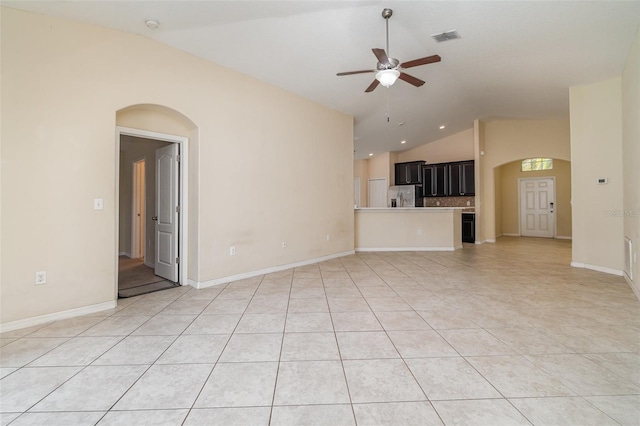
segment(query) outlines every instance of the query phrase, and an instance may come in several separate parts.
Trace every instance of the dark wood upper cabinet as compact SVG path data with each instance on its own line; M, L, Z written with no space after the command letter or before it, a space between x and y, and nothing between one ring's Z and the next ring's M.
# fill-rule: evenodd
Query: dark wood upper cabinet
M448 190L448 196L471 196L475 195L474 174L474 161L465 161L463 162L449 163L448 177L449 181Z
M474 161L465 161L461 162L436 164L428 164L423 166L423 170L424 180L423 189L425 197L464 196L475 196Z
M467 161L462 163L462 183L463 195L468 196L475 196L475 168L474 161Z
M448 176L448 164L431 164L423 166L423 175L424 179L423 190L425 197L440 197L447 196Z
M422 168L426 161L412 161L414 162L395 163L395 185L423 185L423 177Z

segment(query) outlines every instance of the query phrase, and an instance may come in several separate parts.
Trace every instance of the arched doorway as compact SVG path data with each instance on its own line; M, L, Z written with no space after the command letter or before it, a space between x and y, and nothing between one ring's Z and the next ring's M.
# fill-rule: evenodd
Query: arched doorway
M194 219L190 212L189 200L190 174L190 148L197 140L197 126L183 114L164 106L144 104L132 106L119 110L116 115L117 180L116 184L118 205L116 210L117 236L116 277L119 278L123 257L135 257L134 249L144 256L132 262L137 269L133 275L126 273L135 280L126 282L116 279L115 290L119 296L126 297L170 287L174 284L183 285L188 284L188 271L190 262L189 241L189 222ZM143 159L145 163L145 194L135 194L141 188L140 184L134 185L134 166ZM145 234L142 248L135 244L139 239L140 234ZM135 222L140 211L146 212L143 218ZM140 205L140 198L145 206L136 208L136 195Z
M529 171L523 171L522 166L523 158L500 165L494 168L495 196L495 224L496 236L516 236L527 235L522 231L523 227L522 194L521 185L526 180L552 180L554 184L553 210L554 216L553 237L561 239L571 239L572 232L571 211L571 163L565 160L553 159L553 168L549 170Z

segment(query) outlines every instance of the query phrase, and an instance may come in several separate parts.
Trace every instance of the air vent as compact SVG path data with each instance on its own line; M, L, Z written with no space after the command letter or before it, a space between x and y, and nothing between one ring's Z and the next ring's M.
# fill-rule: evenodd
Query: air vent
M457 30L451 30L442 33L436 34L431 35L432 38L438 42L443 42L455 39L459 39L460 35L458 34Z

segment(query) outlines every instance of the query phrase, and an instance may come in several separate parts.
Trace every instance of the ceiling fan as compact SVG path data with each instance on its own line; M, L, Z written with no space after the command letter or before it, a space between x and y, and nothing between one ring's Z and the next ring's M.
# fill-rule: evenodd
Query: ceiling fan
M337 73L337 76L341 76L376 72L375 79L367 88L365 92L371 92L381 83L385 88L393 85L398 78L417 87L421 86L426 82L403 72L401 70L417 66L424 65L441 61L441 56L434 55L401 63L396 58L388 57L389 47L389 35L388 22L393 13L392 9L386 8L382 12L382 16L386 22L386 50L378 48L371 49L378 60L378 62L375 70L363 70Z

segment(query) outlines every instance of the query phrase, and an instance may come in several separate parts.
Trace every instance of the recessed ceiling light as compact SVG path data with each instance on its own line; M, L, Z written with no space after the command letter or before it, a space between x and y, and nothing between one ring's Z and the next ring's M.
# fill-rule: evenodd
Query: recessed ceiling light
M148 28L154 30L158 28L159 26L159 22L156 20L146 20L145 23Z
M401 143L401 144L405 144L406 142L406 140L402 140Z
M439 128L440 130L445 129L446 126L444 125L443 125L439 126Z
M373 156L374 154L373 153L369 153L369 156Z

